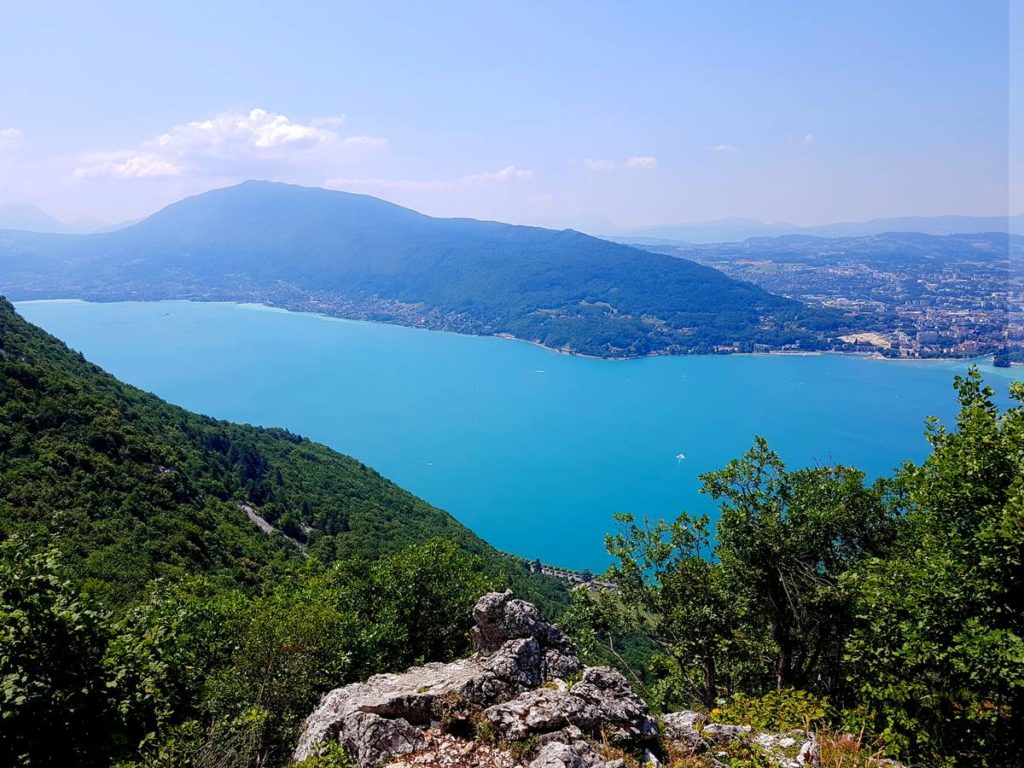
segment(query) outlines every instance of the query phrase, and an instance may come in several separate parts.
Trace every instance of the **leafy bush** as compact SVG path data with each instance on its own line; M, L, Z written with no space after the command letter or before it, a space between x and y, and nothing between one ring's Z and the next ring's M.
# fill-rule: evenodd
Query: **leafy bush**
M373 563L353 559L326 569L313 561L253 595L205 577L155 582L137 604L117 617L96 608L94 600L80 595L63 573L53 551L33 554L17 539L0 544L0 765L106 765L118 759L122 765L222 766L279 765L286 763L303 721L326 690L376 672L399 669L424 658L447 660L467 652L472 603L491 585L478 560L467 556L453 542L429 541Z
M1024 441L1024 408L1019 405L1001 413L992 400L993 394L976 371L956 381L961 408L955 432L929 422L932 455L919 467L907 464L897 477L900 500L906 511L894 555L870 561L849 574L845 585L856 597L858 623L847 643L847 673L866 710L869 730L884 735L891 751L900 756L940 764L947 758L982 768L1024 765ZM1018 403L1024 403L1024 384L1014 383L1010 393Z
M817 697L807 691L795 689L782 689L769 692L761 696L754 697L739 693L730 697L726 703L709 711L709 718L715 722L745 725L764 731L783 733L793 729L811 729L823 725L829 717L829 707L827 699Z
M58 557L52 549L33 554L21 540L0 541L0 765L101 765L116 718L108 690L109 677L102 663L108 630L105 615L83 600L59 570Z
M336 741L328 744L321 745L314 754L301 761L291 763L289 768L355 768L355 764L348 757L343 748Z

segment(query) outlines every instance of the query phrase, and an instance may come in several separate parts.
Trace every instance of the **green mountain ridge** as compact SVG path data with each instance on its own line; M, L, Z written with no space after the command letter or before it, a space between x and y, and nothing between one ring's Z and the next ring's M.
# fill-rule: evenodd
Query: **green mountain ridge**
M524 575L519 559L499 553L446 513L413 496L362 463L284 430L239 425L191 413L115 379L51 336L23 320L6 300L0 298L0 539L15 535L41 546L55 541L84 584L116 604L128 601L155 578L207 572L237 585L255 585L310 554L325 562L352 556L374 559L433 538L444 538L481 559L487 570L554 594L563 589L552 579ZM242 508L249 504L286 535L262 532Z
M571 230L560 231L466 219L436 219L369 196L267 182L250 182L184 199L128 228L94 235L50 235L12 231L0 232L0 285L11 300L72 297L94 300L194 299L262 302L285 308L479 334L505 334L563 350L602 356L635 356L663 353L707 352L738 341L773 348L790 345L821 349L847 322L839 312L813 309L690 261L605 241Z

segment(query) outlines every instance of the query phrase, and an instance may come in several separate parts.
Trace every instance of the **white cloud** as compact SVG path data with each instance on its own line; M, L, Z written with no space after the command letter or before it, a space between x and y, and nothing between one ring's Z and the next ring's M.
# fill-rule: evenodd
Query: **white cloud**
M616 165L614 161L599 159L592 159L588 158L581 161L583 165L587 170L594 171L609 171L615 169Z
M509 165L497 171L475 174L463 177L460 181L465 182L475 182L479 181L486 182L502 182L524 180L529 180L533 178L534 174L532 170L521 169L514 165Z
M340 139L340 143L345 146L350 147L369 149L383 149L387 147L388 143L387 139L381 137L367 136L351 136Z
M710 151L719 154L736 154L738 150L734 145L722 143L710 148Z
M212 118L176 126L166 133L148 142L144 146L176 155L258 153L283 149L308 151L341 145L378 147L386 145L386 141L377 137L356 136L343 138L322 125L304 124L292 121L287 116L256 108L246 113L225 113Z
M9 128L0 129L0 149L12 148L20 144L24 138L23 132L13 127Z
M85 178L108 177L118 179L137 179L180 175L186 168L168 160L151 155L136 155L121 159L112 159L78 167L73 172L74 178Z
M421 191L439 191L459 189L484 184L501 184L534 179L534 171L526 169L522 169L513 164L495 171L476 173L452 179L355 179L338 178L329 180L323 186L336 189L363 189Z
M803 143L810 144L814 142L814 136L810 133L806 133L803 138Z
M345 121L342 115L323 117L306 124L294 121L285 115L256 108L243 113L222 113L211 118L180 124L131 150L121 150L110 153L84 153L72 175L77 178L108 177L124 179L177 175L187 172L199 174L218 172L251 173L253 165L263 162L318 163L345 159L362 152L387 147L386 139L370 136L343 136L330 128L339 126Z
M331 115L316 117L311 120L311 125L318 127L339 127L345 124L347 118L345 114L340 114L336 115Z
M624 163L624 167L629 169L650 170L657 167L657 160L654 156L639 155L628 158Z

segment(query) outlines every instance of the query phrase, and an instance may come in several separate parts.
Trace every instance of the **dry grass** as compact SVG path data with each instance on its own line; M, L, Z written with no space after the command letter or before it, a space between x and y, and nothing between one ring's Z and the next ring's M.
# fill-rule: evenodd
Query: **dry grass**
M888 768L893 765L886 758L882 749L874 745L865 743L863 737L823 730L819 730L817 736L822 768ZM666 744L666 768L711 768L714 763L709 753L699 754L691 747L678 743ZM716 748L727 753L735 765L758 766L768 762L768 756L752 743L736 741L732 744Z
M627 768L640 768L640 761L634 756L611 744L604 729L602 727L600 744L597 747L603 761L609 761L619 759L623 760Z
M887 762L882 748L864 743L863 736L854 736L832 732L818 732L818 740L821 757L821 768L878 768Z

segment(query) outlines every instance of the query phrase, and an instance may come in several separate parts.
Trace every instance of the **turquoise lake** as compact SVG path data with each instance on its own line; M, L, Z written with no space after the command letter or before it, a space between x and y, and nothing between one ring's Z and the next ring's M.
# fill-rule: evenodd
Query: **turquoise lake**
M966 362L890 362L843 356L717 356L608 361L562 356L525 343L342 320L244 305L179 302L134 303L28 302L17 305L21 313L121 379L192 410L230 420L288 428L358 458L430 502L445 509L497 547L528 557L576 568L601 569L609 563L602 544L615 510L669 517L683 509L715 515L713 503L699 494L698 473L718 468L748 448L755 434L764 435L791 466L836 462L857 465L873 475L888 473L904 459L921 460L927 453L922 421L930 413L949 422L956 410L951 378L968 367ZM1024 369L1001 370L980 366L1005 405L1009 379L1024 379Z

